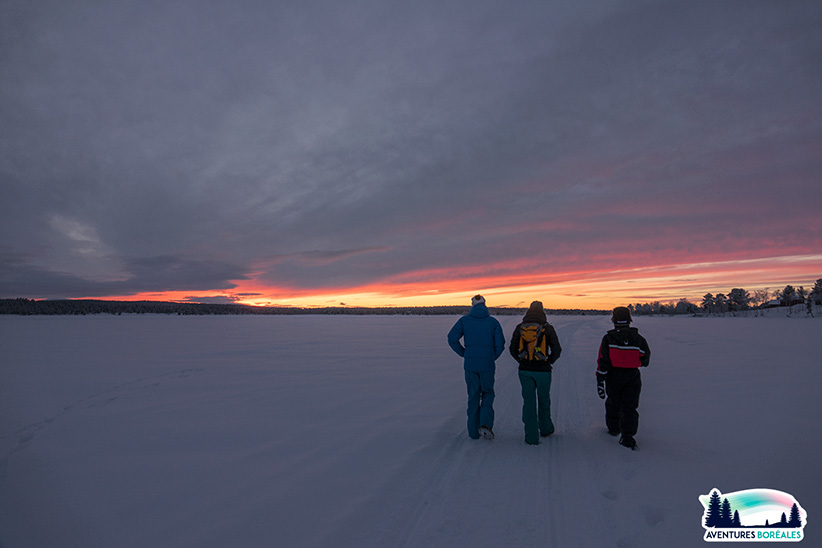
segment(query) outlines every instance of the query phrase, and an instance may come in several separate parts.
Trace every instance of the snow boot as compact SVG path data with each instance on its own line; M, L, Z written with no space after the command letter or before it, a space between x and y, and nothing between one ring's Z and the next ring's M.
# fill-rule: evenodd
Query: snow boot
M638 448L636 441L633 437L622 436L619 441L620 445L629 448L633 450L637 450Z
M491 428L487 426L481 426L480 428L481 434L483 438L489 440L493 440L495 436Z

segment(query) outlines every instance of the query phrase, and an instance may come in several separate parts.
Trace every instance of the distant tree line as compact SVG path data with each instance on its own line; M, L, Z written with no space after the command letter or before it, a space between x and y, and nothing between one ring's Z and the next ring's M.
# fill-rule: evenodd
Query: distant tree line
M149 314L204 315L457 315L468 314L470 306L384 307L351 307L347 306L312 308L297 307L255 306L236 304L164 302L154 301L56 300L0 299L0 314L29 315ZM750 291L740 288L733 288L727 293L705 294L701 303L693 303L684 298L678 301L665 304L660 302L628 304L634 315L677 315L722 314L780 306L792 308L804 304L808 314L813 315L822 307L822 278L809 290L788 285L783 289L770 292L767 288ZM549 315L604 315L611 312L602 310L558 309L545 309ZM527 308L488 307L492 315L524 315Z
M32 315L156 314L179 315L304 315L308 314L321 315L463 315L469 312L470 306L393 307L333 307L311 308L289 307L266 307L235 304L183 303L152 301L59 300L38 300L20 298L16 299L0 299L0 314ZM552 309L545 312L554 315L570 315L575 314L602 315L609 311L594 310ZM526 308L488 307L492 315L525 315Z
M181 303L150 301L133 301L73 300L36 300L24 299L6 299L0 300L0 313L5 314L28 315L81 315L104 314L176 314L180 315L243 314L252 312L242 305Z
M822 277L815 282L814 288L809 290L801 286L797 288L787 284L783 289L770 292L768 288L755 290L750 292L742 288L733 288L727 293L707 294L703 296L701 303L693 303L684 298L674 303L663 304L659 302L629 305L629 307L635 315L652 315L665 314L670 315L691 314L722 314L750 310L757 310L776 307L795 307L800 305L804 306L808 314L813 315L815 310L822 305Z

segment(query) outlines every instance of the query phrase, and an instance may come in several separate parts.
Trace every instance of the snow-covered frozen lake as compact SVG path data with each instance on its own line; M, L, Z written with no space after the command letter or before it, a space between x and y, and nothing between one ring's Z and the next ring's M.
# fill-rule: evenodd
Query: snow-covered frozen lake
M610 324L607 317L550 317L565 351L555 368L552 396L557 433L537 447L524 444L516 364L507 353L497 362L496 440L470 440L465 431L465 390L461 361L445 343L455 316L148 316L0 317L0 548L327 547L458 547L543 546L686 547L703 545L699 496L716 487L723 492L764 487L789 492L809 511L805 545L822 545L822 467L820 320L795 318L639 318L635 323L652 347L652 364L643 374L638 453L627 450L605 433L603 404L595 392L594 368L599 341ZM508 338L519 317L499 317Z

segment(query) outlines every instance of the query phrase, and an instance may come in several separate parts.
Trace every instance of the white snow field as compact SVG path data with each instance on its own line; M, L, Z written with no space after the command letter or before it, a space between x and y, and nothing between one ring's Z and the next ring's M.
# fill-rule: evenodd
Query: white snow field
M643 374L638 452L626 450L604 431L604 405L595 392L595 356L609 317L553 316L564 351L555 369L552 390L555 434L536 447L524 444L516 364L506 352L497 364L496 440L470 440L465 431L465 389L461 361L446 344L446 334L456 316L123 316L0 317L0 542L1 548L328 547L688 547L704 545L700 495L756 488L776 489L792 494L808 512L804 546L822 546L822 455L820 320L795 318L638 318L635 324L651 343L652 361ZM507 339L520 318L501 316Z

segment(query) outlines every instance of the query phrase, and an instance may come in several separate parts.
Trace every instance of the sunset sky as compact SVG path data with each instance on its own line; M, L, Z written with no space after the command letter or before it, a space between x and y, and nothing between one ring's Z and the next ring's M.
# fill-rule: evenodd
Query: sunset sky
M551 1L421 0L413 1L124 0L120 2L0 0L0 298L115 298L308 306L349 305L387 306L464 304L480 291L492 306L522 306L537 298L554 308L603 308L630 303L700 298L705 292L811 285L822 276L822 6L818 0L637 1L633 0Z

